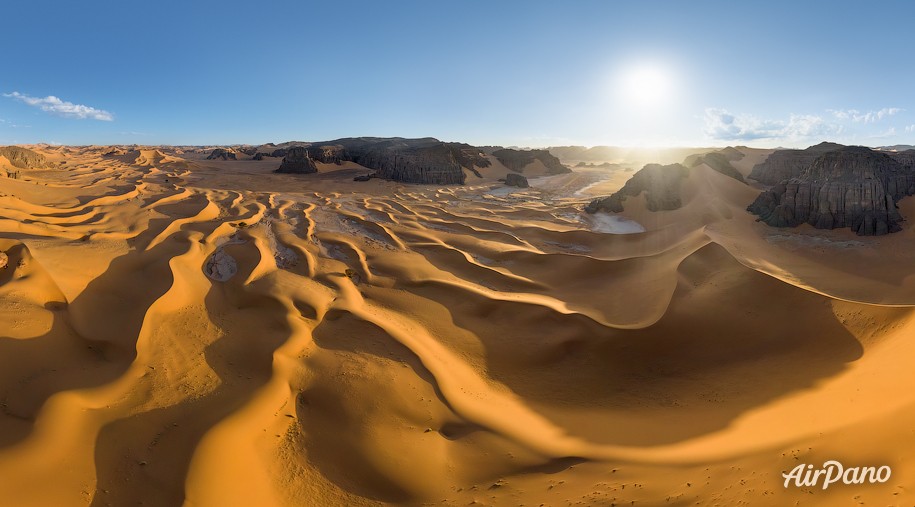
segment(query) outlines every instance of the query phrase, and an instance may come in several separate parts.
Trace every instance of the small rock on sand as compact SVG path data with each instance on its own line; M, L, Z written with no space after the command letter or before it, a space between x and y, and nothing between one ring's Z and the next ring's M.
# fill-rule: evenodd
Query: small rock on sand
M2 269L6 267L8 263L8 257L6 253L0 252L0 269Z

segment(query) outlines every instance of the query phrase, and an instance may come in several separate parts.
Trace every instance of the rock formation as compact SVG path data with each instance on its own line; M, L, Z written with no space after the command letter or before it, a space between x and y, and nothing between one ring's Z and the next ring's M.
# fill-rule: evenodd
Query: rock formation
M514 173L510 173L506 175L505 182L506 185L521 188L526 188L530 187L529 183L526 177L520 174Z
M623 211L623 202L629 197L635 197L644 192L647 206L650 211L669 210L677 209L681 206L680 187L683 179L688 175L689 169L681 164L662 165L658 164L648 164L634 174L624 185L620 190L610 196L593 200L586 206L585 211L592 214L601 211L605 211L617 213Z
M8 256L6 253L0 252L0 269L3 269L7 267L8 263Z
M226 160L237 160L236 152L222 148L215 148L207 158L209 160L219 159Z
M275 172L277 173L304 174L316 173L318 170L316 165L309 155L307 148L298 146L288 149L285 157L284 157L280 166Z
M803 150L778 150L768 156L766 160L754 166L748 177L765 184L774 185L799 176L820 156L827 152L842 148L839 144L824 142L817 145L809 147Z
M401 182L431 184L462 184L465 179L464 169L477 173L475 167L486 167L491 164L477 148L461 143L446 143L433 138L410 139L398 138L364 138L348 138L310 144L307 148L303 148L310 160L326 163L339 163L351 161L373 170L377 177Z
M492 153L498 160L510 170L521 173L523 173L525 167L536 160L540 160L547 169L549 174L559 174L571 172L570 169L562 164L559 159L554 156L547 150L528 150L524 151L512 149L500 149Z
M42 155L31 150L16 146L5 146L0 148L0 155L6 158L12 166L22 169L30 169L53 168L54 164L49 161Z
M881 235L900 230L902 219L895 203L902 197L915 194L915 169L890 155L862 147L842 147L821 154L798 176L783 181L761 194L747 209L768 224L777 227L793 227L805 222L817 228L826 229L849 227L859 235ZM906 155L902 161L911 160Z
M745 183L744 176L731 165L730 160L723 150L720 151L708 153L693 157L688 157L686 165L691 168L704 163L717 172Z

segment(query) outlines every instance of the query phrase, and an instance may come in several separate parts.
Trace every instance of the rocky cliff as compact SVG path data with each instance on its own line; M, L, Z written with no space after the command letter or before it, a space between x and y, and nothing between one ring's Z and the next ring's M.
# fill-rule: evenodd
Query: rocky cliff
M634 174L624 185L620 190L610 196L593 200L586 206L585 211L592 214L601 211L605 211L617 213L623 211L623 202L629 197L635 197L644 192L647 206L650 211L670 210L677 209L681 206L680 190L682 180L688 175L689 169L681 164L662 165L658 164L648 164Z
M55 166L42 155L31 150L16 146L0 147L0 155L6 158L12 166L22 169L32 169L51 168Z
M800 176L817 158L827 152L842 148L839 144L825 142L809 147L803 150L779 150L772 153L762 162L753 167L749 175L750 178L765 184L772 185Z
M785 180L759 195L747 209L769 225L780 227L793 227L806 222L817 228L826 229L849 227L859 235L880 235L900 230L902 219L895 203L902 197L915 194L915 164L907 165L908 156L903 157L903 162L892 156L863 147L842 147L818 155L797 177Z
M489 160L476 148L466 144L443 142L433 138L408 139L402 138L363 138L347 138L324 142L312 143L304 149L310 159L318 162L339 164L346 161L351 161L373 170L378 177L401 182L429 184L463 184L465 179L464 169L477 173L475 167L486 167L490 165Z
M571 170L562 164L559 159L546 150L527 150L502 149L491 152L498 160L510 170L521 173L523 173L526 166L532 163L536 160L540 160L547 169L548 173L555 174L569 173Z
M317 166L310 156L306 147L296 147L288 148L285 156L282 161L281 165L274 172L278 173L295 174L308 174L318 172Z

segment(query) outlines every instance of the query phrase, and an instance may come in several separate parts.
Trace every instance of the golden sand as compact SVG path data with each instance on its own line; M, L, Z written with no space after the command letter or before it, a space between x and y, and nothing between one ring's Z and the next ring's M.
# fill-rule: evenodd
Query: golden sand
M364 167L319 165L319 175L272 175L278 160L211 161L165 148L134 150L106 157L107 148L34 147L65 169L23 171L20 179L0 178L0 247L9 264L0 270L0 506L133 505L256 506L329 505L824 505L911 505L915 500L915 367L915 228L879 238L858 238L846 230L772 229L744 210L759 191L699 165L683 185L683 209L648 212L641 198L629 199L624 215L647 229L643 234L597 233L581 209L591 195L622 184L626 175L585 172L536 179L532 189L509 191L495 181L507 172L498 162L460 188L351 181ZM781 473L803 463L821 464L832 458L851 465L891 465L893 477L884 484L785 489ZM769 152L748 149L736 167L745 174ZM903 217L915 218L915 198L901 201Z

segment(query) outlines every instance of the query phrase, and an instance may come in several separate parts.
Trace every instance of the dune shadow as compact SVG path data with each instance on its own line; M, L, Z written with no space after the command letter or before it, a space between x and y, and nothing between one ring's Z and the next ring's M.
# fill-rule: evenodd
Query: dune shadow
M408 287L411 292L458 311L450 311L455 329L475 335L485 349L486 373L509 388L541 414L567 430L597 442L624 445L662 445L682 441L723 429L743 413L781 397L810 387L841 372L864 353L860 342L836 319L828 299L742 266L719 245L709 244L686 259L678 266L679 282L669 308L657 323L642 329L617 329L605 327L580 314L563 314L541 305L507 301L495 302L479 294L433 284ZM612 278L608 278L607 291L613 290Z
M226 283L212 283L204 299L206 317L219 330L216 339L201 347L202 358L220 381L212 391L174 395L179 399L175 404L142 412L106 425L100 432L96 448L97 494L92 505L130 505L140 503L153 505L181 505L185 500L185 484L191 461L200 441L208 431L247 404L258 389L268 383L273 373L273 354L288 338L292 332L287 321L286 308L258 286L244 286L243 282L257 263L258 258L254 256L240 263L238 274ZM197 329L173 329L190 335ZM234 248L256 248L249 243Z

